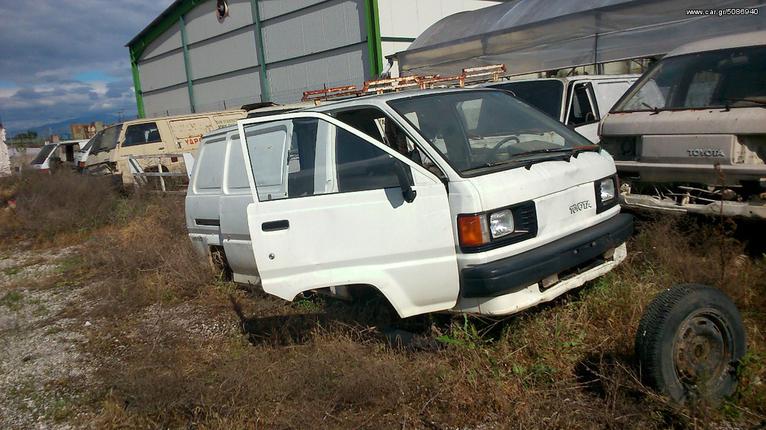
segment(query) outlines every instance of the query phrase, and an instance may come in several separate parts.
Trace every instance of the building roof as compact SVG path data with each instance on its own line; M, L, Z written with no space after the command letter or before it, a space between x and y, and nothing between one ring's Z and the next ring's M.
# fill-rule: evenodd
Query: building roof
M766 31L759 31L755 32L743 33L712 38L693 42L682 46L669 53L667 57L675 56L693 53L716 50L742 47L760 45L766 45Z
M751 8L760 10L761 14L741 15L706 15L686 13L699 7L698 1L684 0L516 0L486 8L451 15L430 26L406 50L396 54L401 70L406 73L429 74L450 74L461 68L493 64L506 64L509 74L521 74L636 58L664 55L683 44L704 38L763 29L766 6L761 0L708 0L704 9Z
M144 38L149 32L153 28L157 26L170 16L176 15L174 12L180 9L185 9L186 12L198 4L202 3L204 1L194 0L176 0L167 7L167 8L127 43L125 46L128 47L134 46L138 41ZM185 3L189 3L188 7L183 7Z

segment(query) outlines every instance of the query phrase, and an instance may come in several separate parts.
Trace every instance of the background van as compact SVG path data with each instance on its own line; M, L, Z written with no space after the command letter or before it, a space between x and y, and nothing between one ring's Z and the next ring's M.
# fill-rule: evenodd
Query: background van
M179 116L156 118L146 118L128 121L107 128L98 133L86 147L88 153L83 167L88 173L121 175L124 183L133 183L133 178L127 163L130 156L144 156L195 152L203 134L224 127L236 124L236 121L245 117L245 110L232 110ZM182 157L166 157L161 162L161 170L173 172L185 170ZM145 171L159 170L157 159L136 159Z
M594 143L599 143L598 124L601 119L640 76L638 75L584 75L558 78L521 79L489 84L484 86L511 91L519 98L573 129Z
M40 151L30 163L31 168L45 171L55 167L59 164L74 168L77 164L77 155L81 150L80 148L86 144L87 140L69 140L57 142L48 143L42 147Z

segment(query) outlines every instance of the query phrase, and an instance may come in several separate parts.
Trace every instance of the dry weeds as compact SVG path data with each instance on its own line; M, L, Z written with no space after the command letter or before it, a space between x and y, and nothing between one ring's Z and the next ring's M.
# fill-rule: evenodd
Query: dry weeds
M109 178L84 176L62 168L51 173L26 170L23 177L4 178L0 180L0 238L4 246L9 247L23 238L34 239L38 245L47 243L58 235L76 235L110 222L118 201L118 194ZM9 201L15 201L15 210L7 207Z
M184 230L182 202L179 198L119 197L109 223L89 229L80 265L74 272L88 286L83 303L66 313L91 321L97 329L88 331L84 352L99 364L89 398L99 400L89 405L95 421L71 421L75 425L103 428L393 428L755 428L766 425L766 341L762 330L766 308L766 261L733 237L733 226L673 217L640 222L638 235L629 244L630 259L612 273L561 299L511 318L492 320L443 315L429 315L400 321L376 299L359 306L313 297L291 304L220 281L192 251ZM749 352L741 368L741 383L735 396L719 406L676 407L640 385L633 357L633 336L645 304L660 290L679 282L702 282L716 285L733 297L743 312L748 331ZM385 334L403 328L428 341L416 347L399 347L388 342Z

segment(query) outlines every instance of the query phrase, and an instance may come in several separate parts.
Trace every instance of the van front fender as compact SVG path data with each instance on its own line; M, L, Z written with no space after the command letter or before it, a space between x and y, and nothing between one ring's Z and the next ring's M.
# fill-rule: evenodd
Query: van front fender
M433 295L423 294L404 287L394 280L408 272L407 276L418 277L418 265L414 264L389 268L389 270L369 267L360 267L346 270L332 269L315 271L311 273L312 280L311 285L319 285L323 287L336 287L356 285L366 285L374 288L382 294L396 311L401 318L437 311L448 310L454 307L457 301L457 297L453 296L434 299ZM289 301L293 301L299 294L317 289L317 287L305 287L293 285L286 287L286 283L276 279L270 283L281 285L277 288L271 288L268 281L262 283L263 291ZM349 272L344 276L339 276L339 272Z

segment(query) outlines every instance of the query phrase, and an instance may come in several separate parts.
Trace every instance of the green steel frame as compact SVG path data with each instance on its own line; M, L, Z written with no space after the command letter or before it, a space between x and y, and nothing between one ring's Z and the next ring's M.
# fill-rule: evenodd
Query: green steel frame
M141 118L145 117L145 113L140 78L138 62L138 57L136 56L132 47L129 48L130 55L132 74L133 81L134 85L134 91L137 105L137 109L138 117Z
M380 75L383 71L383 63L382 44L380 30L380 20L379 15L378 0L365 0L365 10L367 33L367 39L368 53L370 65L370 78Z
M194 8L208 0L177 0L172 5L127 44L130 54L131 65L138 113L139 117L145 117L144 103L141 87L139 68L139 60L147 47L175 24L179 24L181 32L188 91L192 111L195 111L191 66L186 38L184 16ZM383 70L382 40L380 32L380 21L378 5L378 0L363 0L365 8L365 21L367 33L367 44L370 69L370 77L379 76ZM259 0L250 0L255 33L256 52L259 64L259 74L262 101L269 101L271 97L271 90L267 72L267 67L263 42L262 23L258 6Z
M268 79L264 47L263 42L262 27L261 23L259 6L258 4L259 0L251 0L251 6L252 18L254 25L254 31L259 73L259 78L261 90L261 102L267 102L271 100L271 92L270 83Z
M193 79L188 47L188 43L184 16L183 15L179 17L179 26L183 51L184 64L187 83L187 87L191 113L195 113L196 109L193 86Z

